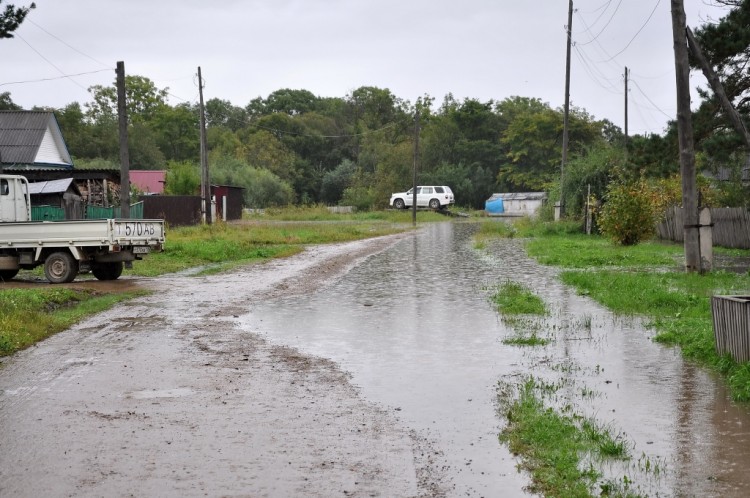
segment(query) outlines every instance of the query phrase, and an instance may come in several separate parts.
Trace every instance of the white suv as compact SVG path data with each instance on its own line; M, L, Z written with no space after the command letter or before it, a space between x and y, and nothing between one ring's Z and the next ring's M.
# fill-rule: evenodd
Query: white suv
M417 207L428 207L435 210L442 209L454 203L454 196L449 186L417 186ZM396 209L403 209L412 206L413 198L413 188L405 192L392 194L389 205Z

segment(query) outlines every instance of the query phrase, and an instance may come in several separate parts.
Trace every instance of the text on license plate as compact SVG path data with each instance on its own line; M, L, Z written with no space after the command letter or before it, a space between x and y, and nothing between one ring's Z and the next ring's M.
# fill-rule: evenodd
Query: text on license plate
M150 247L148 246L134 246L132 252L135 254L146 254L150 252Z

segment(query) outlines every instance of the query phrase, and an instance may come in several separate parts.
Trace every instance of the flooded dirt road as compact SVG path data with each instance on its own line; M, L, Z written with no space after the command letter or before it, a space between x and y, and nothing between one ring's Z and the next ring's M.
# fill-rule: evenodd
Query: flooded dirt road
M628 475L640 492L653 496L749 496L749 409L731 404L720 380L681 360L679 352L654 344L639 320L618 318L559 283L554 269L541 267L524 256L520 241L504 240L480 252L472 247L473 224L448 222L426 226L416 233L311 249L295 257L209 277L172 276L137 282L157 292L117 307L2 362L0 382L0 496L487 496L526 496L527 477L516 470L517 461L497 439L504 422L497 403L498 389L532 374L560 387L555 400L607 424L629 442L633 458L628 464L604 469L614 481ZM547 346L518 347L502 341L519 333L519 323L502 320L486 299L495 286L509 279L528 285L551 306L551 316L525 324L551 340Z

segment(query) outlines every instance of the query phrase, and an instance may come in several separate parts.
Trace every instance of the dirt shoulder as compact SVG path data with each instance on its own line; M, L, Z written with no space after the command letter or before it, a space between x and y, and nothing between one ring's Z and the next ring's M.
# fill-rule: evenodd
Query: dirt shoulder
M138 279L138 285L155 291L153 295L128 302L89 319L70 330L4 360L0 377L0 414L5 424L0 436L0 494L11 496L224 496L442 496L447 488L435 463L436 450L385 411L363 399L336 364L275 345L239 328L234 318L260 300L316 291L371 255L383 250L406 234L337 245L312 247L294 257L243 268L221 276Z

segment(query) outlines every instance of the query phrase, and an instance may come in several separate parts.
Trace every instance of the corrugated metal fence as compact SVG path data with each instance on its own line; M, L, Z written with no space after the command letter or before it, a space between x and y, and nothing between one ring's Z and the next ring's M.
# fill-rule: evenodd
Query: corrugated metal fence
M714 245L724 247L750 249L750 211L743 208L710 208L711 218L713 224L712 237ZM684 225L682 208L672 207L666 213L665 220L657 225L657 235L662 239L678 242L684 242L684 234L683 229Z

